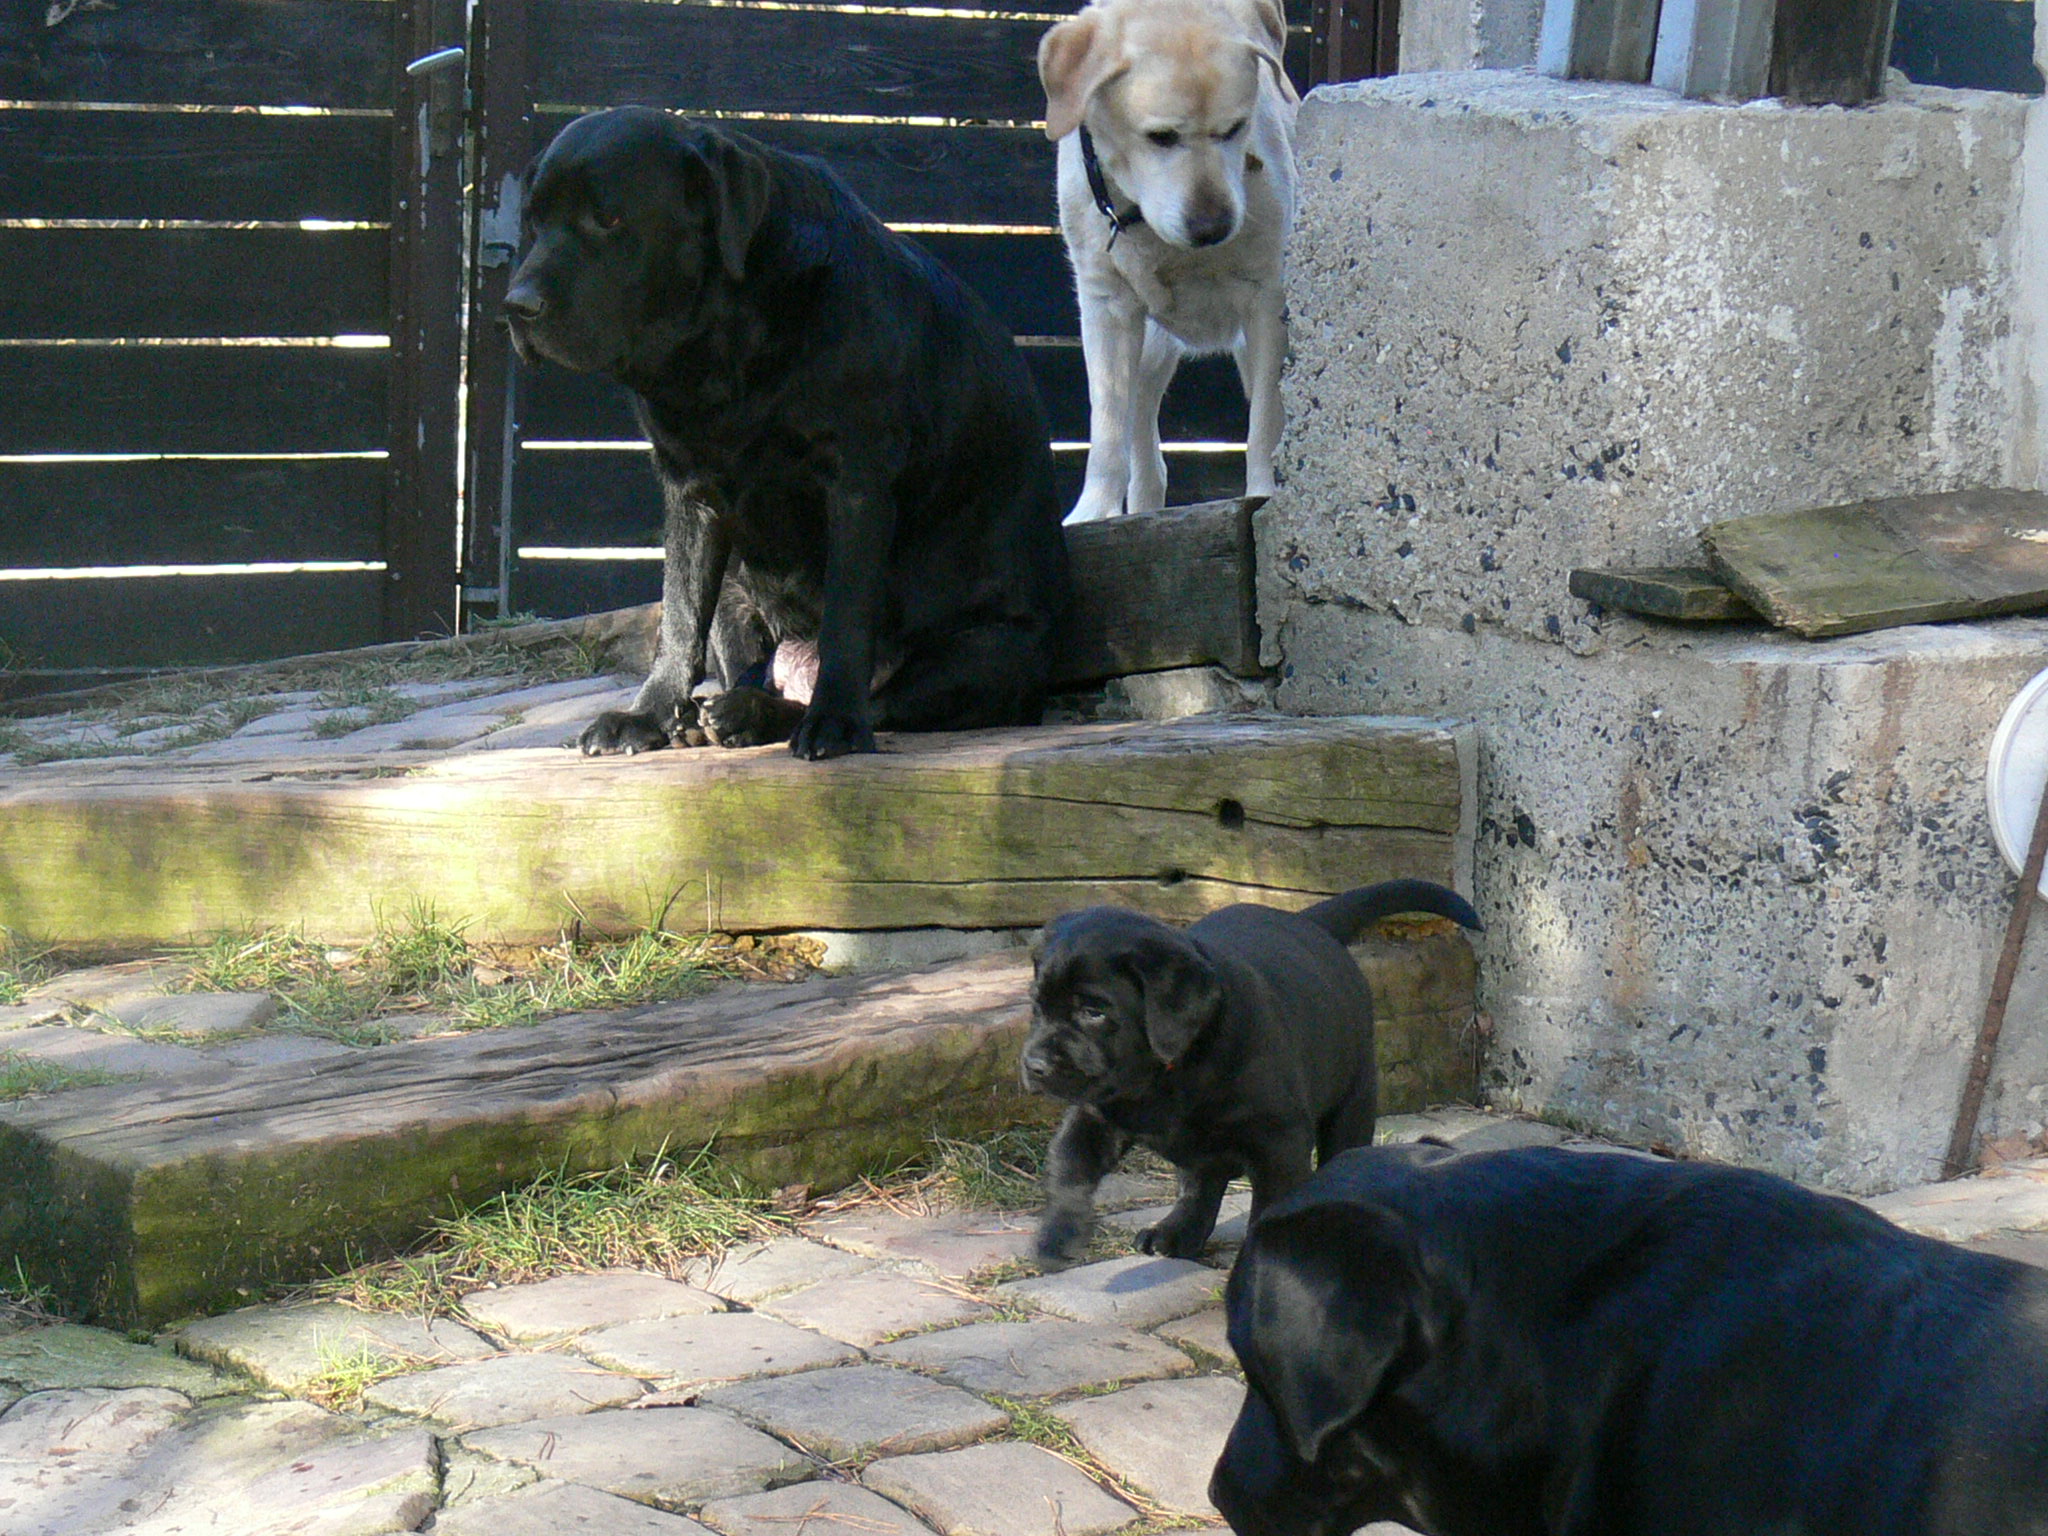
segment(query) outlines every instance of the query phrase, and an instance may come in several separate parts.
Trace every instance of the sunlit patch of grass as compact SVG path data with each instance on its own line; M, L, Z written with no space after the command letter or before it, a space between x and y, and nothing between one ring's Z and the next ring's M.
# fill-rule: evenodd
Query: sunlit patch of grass
M123 1080L123 1076L98 1069L74 1068L26 1056L16 1051L0 1051L0 1101L8 1101L75 1088L94 1086Z
M566 942L534 953L529 966L493 984L472 978L471 985L456 988L447 999L456 1018L472 1028L523 1023L555 1014L625 1007L685 997L716 980L745 975L784 975L802 972L819 957L808 958L796 945L765 947L719 935L680 935L648 930L622 940L579 944Z
M49 948L32 944L11 930L0 928L0 1005L19 1004L30 989L56 972L57 968L50 958L52 952Z
M322 1338L317 1345L317 1364L314 1373L301 1384L296 1394L333 1411L354 1411L361 1408L366 1391L378 1382L406 1372L418 1364L359 1340L344 1342Z
M569 1272L635 1267L682 1279L694 1262L719 1254L736 1243L780 1235L794 1228L793 1218L776 1212L772 1199L705 1152L684 1160L662 1156L628 1168L583 1174L551 1173L439 1224L418 1252L381 1263L362 1266L319 1285L318 1292L370 1309L443 1316L457 1309L462 1294L494 1284L509 1284Z
M20 1258L12 1260L12 1274L0 1279L0 1333L12 1332L24 1328L63 1320L56 1304L54 1294L48 1287L30 1282Z

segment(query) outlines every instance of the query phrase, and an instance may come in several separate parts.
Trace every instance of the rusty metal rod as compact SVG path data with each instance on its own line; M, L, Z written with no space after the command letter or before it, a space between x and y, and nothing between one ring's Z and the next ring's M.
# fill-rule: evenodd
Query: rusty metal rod
M2013 908L1942 1169L1942 1180L1954 1179L1972 1170L1977 1165L1973 1153L1978 1119L2045 864L2048 864L2048 782L2044 782L2043 797L2037 813Z

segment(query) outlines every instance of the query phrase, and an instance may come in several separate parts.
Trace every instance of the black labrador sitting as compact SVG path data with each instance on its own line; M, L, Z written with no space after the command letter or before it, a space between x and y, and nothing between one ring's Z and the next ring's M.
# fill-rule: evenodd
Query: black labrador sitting
M1230 1179L1249 1173L1253 1214L1310 1176L1315 1160L1371 1141L1378 1106L1372 1004L1365 978L1344 947L1372 921L1401 912L1429 912L1478 929L1476 913L1457 893L1425 881L1400 879L1354 890L1295 913L1245 903L1222 909L1181 930L1126 909L1099 907L1062 915L1047 926L1035 958L1032 1024L1020 1058L1024 1084L1071 1103L1050 1147L1046 1176L1047 1203L1036 1237L1036 1261L1050 1271L1077 1261L1092 1234L1094 1190L1134 1141L1172 1162L1179 1175L1179 1200L1168 1215L1137 1238L1143 1252L1190 1259L1203 1251Z
M1229 1333L1250 1390L1212 1478L1211 1498L1239 1536L1344 1536L1369 1521L1392 1520L1432 1536L2034 1536L2048 1533L2048 1272L1904 1233L1863 1207L1758 1172L1552 1148L1466 1154L1419 1146L1351 1151L1268 1211L1250 1235L1227 1289Z
M658 748L695 725L726 746L787 740L800 758L874 750L874 731L955 729L1035 722L1048 676L1053 627L1067 596L1066 558L1044 413L1012 340L981 302L927 254L882 226L825 165L650 108L622 108L577 118L536 161L524 213L527 248L504 303L519 354L615 377L632 389L666 504L662 626L656 664L630 710L604 713L581 736L585 754ZM761 676L769 649L813 653L815 682L790 697L739 682ZM714 659L727 690L698 706L691 695Z

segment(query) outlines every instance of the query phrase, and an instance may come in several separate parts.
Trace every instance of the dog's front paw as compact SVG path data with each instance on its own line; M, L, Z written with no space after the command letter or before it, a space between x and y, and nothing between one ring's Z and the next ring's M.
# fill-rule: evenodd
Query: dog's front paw
M758 688L736 687L700 701L698 719L711 744L729 748L753 747L787 740L803 714L800 707Z
M1198 1260L1206 1246L1210 1228L1191 1222L1178 1222L1170 1216L1152 1226L1141 1230L1133 1240L1140 1252L1152 1256Z
M871 753L877 750L872 728L867 720L851 712L820 707L815 703L804 715L791 741L790 749L793 755L808 760L818 760L856 753Z
M1060 1212L1048 1212L1041 1222L1034 1239L1033 1259L1041 1271L1050 1274L1071 1267L1084 1259L1092 1235L1090 1222Z
M609 755L631 755L669 747L671 739L669 731L655 714L649 712L607 711L598 716L581 734L578 740L579 751L586 756Z

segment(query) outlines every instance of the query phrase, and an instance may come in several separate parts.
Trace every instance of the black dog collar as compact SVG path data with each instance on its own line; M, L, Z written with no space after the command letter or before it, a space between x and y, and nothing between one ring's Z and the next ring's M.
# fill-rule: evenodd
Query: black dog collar
M1084 123L1079 129L1079 140L1084 170L1093 200L1111 226L1110 244L1112 248L1117 237L1124 229L1145 223L1142 210L1134 205L1129 214L1120 214L1117 210L1099 161L1092 136Z

